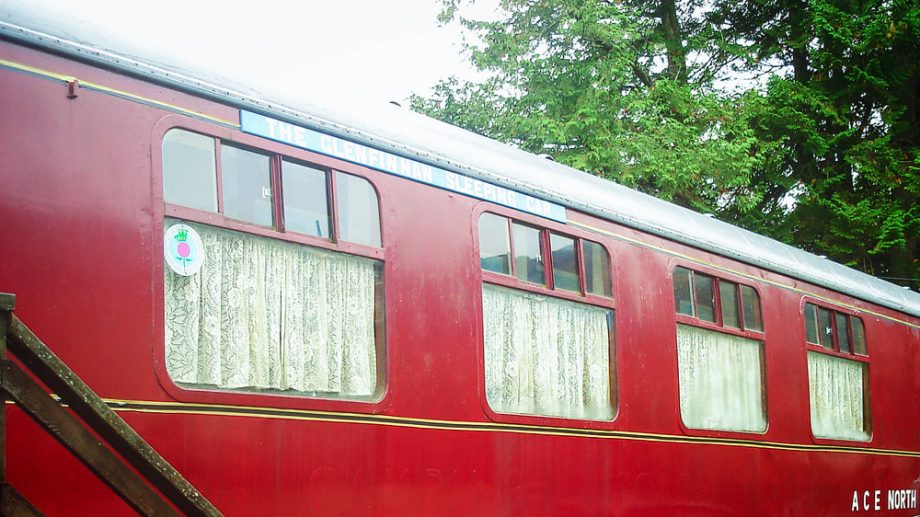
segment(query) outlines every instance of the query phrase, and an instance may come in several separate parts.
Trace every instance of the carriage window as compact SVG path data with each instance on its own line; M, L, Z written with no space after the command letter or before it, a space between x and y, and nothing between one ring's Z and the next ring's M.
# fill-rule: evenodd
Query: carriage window
M868 398L868 365L864 325L858 317L812 304L806 302L803 311L805 321L808 367L811 425L814 436L820 438L867 441L871 435Z
M739 329L741 328L738 310L737 284L725 281L719 281L719 290L722 320L724 326Z
M682 421L687 428L694 429L761 433L766 430L767 416L764 383L764 343L758 335L763 329L761 318L759 297L752 287L701 273L677 266L672 273L676 313L681 315L677 324L677 341L680 407Z
M525 281L541 284L545 283L544 262L540 230L535 228L514 222L512 226L512 240L514 244L515 267L518 278Z
M763 332L763 326L759 296L753 287L702 274L682 267L676 267L673 272L673 283L676 313L688 316L723 327L748 332ZM718 293L718 306L720 310L716 310L716 293Z
M759 297L756 291L751 286L741 285L740 289L743 307L744 324L744 328L748 330L758 331L763 332L763 323L761 317L761 310Z
M836 315L836 329L840 352L847 353L851 353L852 351L850 344L849 333L848 316L843 314L837 313Z
M833 339L833 327L831 323L832 316L829 310L822 308L818 308L818 329L819 343L825 348L832 349L834 348Z
M163 139L163 176L166 210L164 243L168 265L202 255L199 270L164 268L164 287L166 372L177 385L187 388L374 401L383 393L384 369L383 265L380 250L368 250L358 246L340 246L340 241L381 248L379 202L374 185L362 177L331 171L174 128ZM313 237L314 247L304 244L303 235ZM182 188L200 190L193 195Z
M674 270L673 278L676 312L690 316L695 316L693 293L691 282L691 274L690 270L679 267Z
M165 267L165 312L166 370L175 383L188 388L245 391L292 395L373 400L382 392L383 376L379 366L383 353L383 337L377 326L383 316L381 262L363 257L323 250L291 242L193 223L166 219L166 227L182 223L199 234L206 258L197 274L182 277Z
M510 276L529 284L544 286L552 290L610 298L612 294L610 257L605 247L599 243L554 232L484 211L478 221L480 265L483 270Z
M820 438L866 441L870 436L866 387L868 383L868 367L866 363L815 351L807 351L808 366L811 424L813 434Z
M864 326L860 318L836 311L817 306L811 303L805 303L803 311L806 331L806 342L813 345L818 345L828 350L848 354L866 355L866 346Z
M552 252L553 273L554 285L557 289L562 289L575 292L580 292L581 288L576 251L576 242L574 239L555 234L550 232L550 241Z
M486 397L489 405L495 412L593 420L611 420L614 414L613 381L611 368L613 311L609 308L599 307L483 283L483 317Z
M224 214L228 217L264 226L272 226L273 220L271 175L268 156L224 144L221 147L221 163L224 205Z
M352 175L336 172L336 181L335 185L339 214L340 239L376 247L380 247L380 236L379 213L376 191L367 180Z
M175 204L213 212L217 212L217 187L215 153L215 139L180 129L172 129L165 134L162 144L164 201Z
M588 293L600 296L608 297L612 296L611 268L609 255L606 249L600 244L586 240L581 240L584 259L584 264L586 283L586 288Z
M806 330L806 342L818 344L818 334L816 308L814 305L806 303L804 307L804 315Z
M483 213L479 220L480 263L482 269L498 273L507 274L511 273L509 229L509 222L507 218L488 213Z
M609 254L601 244L489 213L483 213L478 221L480 260L483 276L482 290L486 403L496 413L590 420L612 420L616 405L613 360L613 333L614 317Z
M763 371L763 345L761 341L684 324L677 324L677 344L679 371L679 388L681 417L686 427L694 429L734 431L743 432L765 432L767 423Z
M300 233L328 239L330 235L329 210L327 200L327 176L325 171L288 161L284 161L282 165L282 175L284 214L284 223L286 229Z
M864 327L862 322L859 318L853 317L850 320L852 327L854 342L854 353L861 355L867 355L867 353Z
M696 316L705 321L716 322L715 305L715 301L713 287L713 278L702 274L694 273L694 296L696 303Z
M361 177L340 172L334 173L282 157L246 149L226 143L214 144L220 140L173 128L164 137L162 150L164 199L172 214L186 216L185 208L216 212L222 217L204 216L209 223L228 225L226 218L269 228L281 233L294 232L335 242L344 241L378 248L382 246L378 194L369 181ZM276 190L283 202L274 200ZM238 228L237 222L228 224Z

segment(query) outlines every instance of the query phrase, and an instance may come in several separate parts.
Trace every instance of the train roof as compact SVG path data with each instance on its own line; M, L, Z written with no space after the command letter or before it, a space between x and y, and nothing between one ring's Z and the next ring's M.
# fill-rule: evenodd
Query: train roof
M71 20L55 20L53 24L32 13L0 12L0 37L47 50L313 129L506 187L665 238L824 287L920 318L920 294L807 252L561 164L393 105L355 108L351 106L331 108L285 94L273 95L273 78L223 78L169 65L170 56L147 52L142 56L129 55L119 43L101 40L92 31Z

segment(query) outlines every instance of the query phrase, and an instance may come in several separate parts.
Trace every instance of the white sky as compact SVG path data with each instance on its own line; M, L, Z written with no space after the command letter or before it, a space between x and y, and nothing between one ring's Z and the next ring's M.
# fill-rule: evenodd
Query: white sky
M281 92L298 94L317 102L332 100L339 102L380 103L405 100L411 93L426 94L437 81L452 75L475 76L461 49L462 36L457 23L441 28L436 20L441 0L371 1L367 0L303 1L265 0L242 2L207 0L152 0L142 1L82 0L3 0L0 4L0 20L30 18L33 27L60 32L60 20L67 20L67 30L81 40L97 42L112 50L141 54L152 47L161 55L170 55L171 64L182 66L205 59L209 63L208 74L270 76ZM498 0L483 0L474 12L487 18Z

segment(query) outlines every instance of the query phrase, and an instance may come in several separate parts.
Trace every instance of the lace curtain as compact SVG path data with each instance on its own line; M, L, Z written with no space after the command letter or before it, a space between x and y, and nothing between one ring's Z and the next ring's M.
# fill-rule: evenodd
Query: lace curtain
M869 434L866 429L864 410L864 379L865 365L859 362L816 352L808 352L808 368L812 433L818 437L864 441L869 439Z
M683 422L688 428L750 432L763 432L766 428L766 413L764 408L761 342L693 326L677 324L677 333L680 409Z
M608 310L505 288L483 284L483 305L486 395L489 405L498 412L599 420L610 420L613 415L610 392Z
M373 261L348 255L323 251L292 243L194 224L185 223L195 228L201 236L205 252L205 261L199 273L188 277L180 276L165 268L165 322L167 371L176 383L227 389L270 389L353 397L368 397L376 391L375 300L375 270ZM167 227L175 221L166 220Z

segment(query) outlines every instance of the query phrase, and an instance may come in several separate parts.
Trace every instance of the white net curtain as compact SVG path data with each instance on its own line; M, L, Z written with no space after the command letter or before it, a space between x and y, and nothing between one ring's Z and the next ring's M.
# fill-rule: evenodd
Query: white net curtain
M695 429L722 430L745 432L763 432L766 428L766 412L764 407L762 353L762 342L689 325L677 324L677 334L680 407L682 420L687 427Z
M511 289L483 284L483 305L486 395L489 404L495 412L599 420L612 419L609 333L607 319L610 310Z
M180 276L165 268L165 323L167 372L176 383L226 389L272 389L348 397L372 397L377 387L375 329L375 261L349 255L323 251L292 243L199 225L191 224L201 235L206 257L199 274L187 277Z
M817 352L808 352L808 367L812 432L816 437L862 441L869 440L868 426L866 425L864 389L865 367L864 363Z

